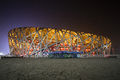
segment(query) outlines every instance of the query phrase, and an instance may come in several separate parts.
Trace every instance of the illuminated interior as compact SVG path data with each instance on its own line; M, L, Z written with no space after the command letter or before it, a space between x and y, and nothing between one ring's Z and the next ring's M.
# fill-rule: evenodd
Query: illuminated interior
M77 52L81 55L89 55L87 56L101 55L110 54L111 45L111 41L110 39L103 36L100 36L88 33L81 32L77 32L69 30L61 29L46 28L36 27L19 27L21 28L16 28L11 30L8 32L8 36L10 52L11 55L21 56L28 57L39 56L41 57L46 56L49 54L45 55L44 53L49 53L59 51Z

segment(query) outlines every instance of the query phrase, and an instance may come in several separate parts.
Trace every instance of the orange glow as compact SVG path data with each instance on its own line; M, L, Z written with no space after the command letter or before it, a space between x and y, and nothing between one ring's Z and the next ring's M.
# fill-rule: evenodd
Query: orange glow
M75 44L72 44L72 46L75 46Z
M30 47L31 46L28 46L28 50Z
M67 43L64 43L65 46L67 46Z
M91 50L89 49L84 50L87 52L88 52Z
M106 53L106 51L102 51L100 47L104 48L102 49L106 49L105 47L109 48L110 50L111 46L111 40L103 36L101 36L93 34L81 32L76 32L71 30L61 29L46 28L36 27L28 27L24 28L24 27L22 28L16 28L10 31L9 31L8 35L9 34L8 38L10 50L11 51L10 53L14 55L14 54L19 55L26 54L28 55L34 52L35 53L37 53L40 49L41 53L42 51L45 52L51 51L49 52L56 51L77 51L77 52L83 49L82 51L86 53L91 51L92 52L93 52L91 55L95 55L96 53L96 51L94 52L93 51L97 49L98 49L98 52L103 53L103 52ZM37 35L37 31L38 29L38 33ZM102 45L103 45L105 46L102 47ZM46 50L47 49L49 50ZM21 52L22 51L24 52Z
M78 51L80 51L80 48L77 48Z
M31 54L31 52L28 53Z
M66 49L62 48L61 47L61 51L64 51Z
M39 51L38 47L36 50Z
M59 44L62 46L63 46L63 43Z
M81 45L78 45L79 48Z

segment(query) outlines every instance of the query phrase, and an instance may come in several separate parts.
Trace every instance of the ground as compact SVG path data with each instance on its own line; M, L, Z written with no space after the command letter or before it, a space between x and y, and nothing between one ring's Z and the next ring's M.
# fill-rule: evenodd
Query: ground
M24 59L20 58L13 58L9 59L5 58L7 59L1 59L0 62L0 80L120 80L120 58L93 58L77 59L73 58L67 59L58 59L40 58L36 59L30 58Z

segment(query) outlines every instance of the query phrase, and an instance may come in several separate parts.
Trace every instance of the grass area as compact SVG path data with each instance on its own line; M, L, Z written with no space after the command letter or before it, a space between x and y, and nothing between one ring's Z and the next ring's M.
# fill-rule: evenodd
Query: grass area
M13 58L9 59L5 58L7 59L1 59L0 62L0 80L120 80L120 58L93 58L77 59L73 58L65 59L60 59L38 58L39 59L27 58L24 59L20 58Z

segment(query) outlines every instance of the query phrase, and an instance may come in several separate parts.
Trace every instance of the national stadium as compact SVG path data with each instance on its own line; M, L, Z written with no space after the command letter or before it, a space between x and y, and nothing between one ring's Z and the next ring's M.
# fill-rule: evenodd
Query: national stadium
M52 28L34 27L18 27L13 29L8 32L8 36L9 46L10 54L15 56L32 57L48 57L63 58L67 57L76 58L88 56L100 56L109 55L111 50L111 41L109 38L105 37L102 35L96 35L96 34L80 32L67 29L61 28Z

